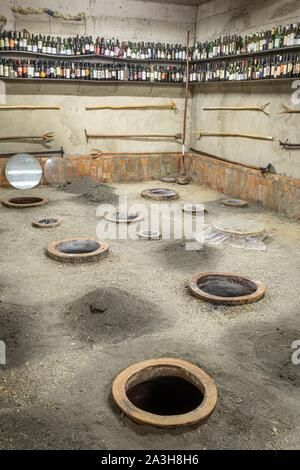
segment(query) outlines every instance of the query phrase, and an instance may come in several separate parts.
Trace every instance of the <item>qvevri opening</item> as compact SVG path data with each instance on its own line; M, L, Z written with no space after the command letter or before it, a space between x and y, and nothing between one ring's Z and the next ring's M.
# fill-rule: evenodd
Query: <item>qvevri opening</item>
M80 254L91 253L99 249L101 244L93 240L73 240L71 241L67 241L60 243L56 246L56 249L62 253L69 254Z
M169 376L165 376L155 377L137 384L129 388L126 392L128 398L135 406L147 412L162 415L175 415L187 413L198 407L203 402L203 395L200 389L191 383L181 377Z

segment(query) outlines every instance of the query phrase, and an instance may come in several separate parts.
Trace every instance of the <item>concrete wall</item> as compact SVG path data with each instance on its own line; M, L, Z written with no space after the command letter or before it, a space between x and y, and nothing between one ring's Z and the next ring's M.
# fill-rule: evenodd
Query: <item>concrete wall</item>
M251 165L264 166L271 162L278 173L291 177L300 178L300 158L299 151L290 151L281 150L278 140L289 138L290 142L299 142L299 133L300 115L278 115L282 108L282 104L293 107L291 100L293 91L291 81L283 83L271 83L257 82L253 83L205 84L195 86L192 108L192 130L230 131L274 136L274 143L246 139L232 138L205 137L199 140L194 135L191 141L191 146L197 150L238 162ZM266 29L278 24L287 24L300 20L300 2L296 0L281 1L267 0L263 2L255 0L216 0L200 5L198 10L196 34L199 40L216 38L222 34L238 33L245 34ZM270 118L259 112L209 111L202 111L204 106L225 106L260 105L270 102Z
M35 133L43 133L47 131L55 131L56 141L51 144L51 148L57 148L62 145L68 154L84 154L91 148L99 148L104 151L113 152L165 152L180 151L180 145L174 141L152 142L122 141L93 141L87 146L84 133L85 128L92 133L102 133L119 134L134 133L138 134L157 133L175 134L182 131L183 107L183 87L173 87L146 85L124 85L112 86L100 83L81 86L69 83L41 84L27 83L8 83L5 90L1 89L0 93L6 96L6 104L57 104L61 106L61 111L1 112L0 118L1 122L0 135L26 135L34 129ZM184 42L187 28L194 34L197 7L193 6L177 5L129 0L85 0L81 1L37 0L26 0L19 2L8 0L0 0L0 14L8 18L6 29L26 29L31 32L65 36L79 34L106 37L113 37L128 40L144 40L170 42ZM172 101L176 102L179 111L96 111L85 111L86 105L119 105L168 103ZM13 14L10 9L11 5L38 7L44 7L75 15L83 10L87 19L83 22L66 21L52 18L47 15L26 15ZM33 146L29 144L1 144L0 151L33 150ZM34 150L42 150L43 146L35 144Z
M180 141L169 140L165 139L161 141L113 140L92 140L87 145L84 129L93 134L175 134L182 131L182 125L184 101L183 95L184 91L183 87L172 86L132 85L118 84L114 85L93 83L85 85L60 82L38 84L34 82L30 83L16 82L6 84L7 104L40 104L57 105L61 107L60 111L0 111L0 118L1 122L0 135L28 135L33 134L40 135L54 130L56 137L55 141L49 144L49 148L55 149L63 146L67 154L76 155L86 154L91 149L100 149L104 152L176 152L181 150ZM86 111L85 106L103 105L154 104L167 103L175 102L178 110L140 110L113 111L109 110ZM1 143L0 152L42 150L46 148L39 144L9 143ZM188 121L188 130L191 125Z
M288 24L295 22L300 21L300 4L299 0L213 0L199 5L197 16L196 37L200 40L209 40L214 39L221 35L234 33L241 34L246 34L259 31L270 28L275 25Z
M185 39L185 30L190 29L193 33L195 24L196 6L166 4L162 2L154 3L150 1L120 0L69 0L65 1L55 0L25 0L21 1L11 0L0 0L0 15L6 16L8 20L7 27L17 29L24 28L31 32L41 33L65 36L77 34L84 34L103 37L112 37L129 40L177 41L182 43ZM32 7L36 8L43 7L73 15L84 12L86 16L86 20L82 22L68 21L52 18L47 15L22 15L11 13L10 6Z
M29 83L9 83L6 88L6 99L8 104L59 104L62 111L20 112L1 112L0 118L1 122L0 135L11 134L28 134L34 127L36 134L54 130L57 138L50 148L63 146L68 154L83 154L95 147L110 152L175 152L181 150L178 142L106 141L94 141L87 145L84 134L85 127L90 133L176 133L182 131L183 106L184 102L183 87L168 87L147 85L115 86L101 84L81 86L68 83L43 84ZM19 3L12 0L1 0L0 13L8 18L7 28L14 28L60 35L87 34L140 40L184 41L186 28L199 39L211 39L223 34L236 32L243 34L280 24L300 20L300 4L298 0L275 1L241 0L215 0L199 5L195 30L196 9L192 6L137 1L105 0L74 1L62 2L58 0L24 0L22 6L42 6L72 14L84 11L87 19L82 23L70 22L50 18L46 15L29 16L15 15L10 11L10 6ZM232 138L204 138L198 141L194 136L190 141L191 147L235 161L260 166L272 163L278 173L300 179L300 164L299 151L288 152L280 149L278 140L288 138L293 142L299 142L298 129L300 115L278 115L282 104L291 105L291 82L270 84L260 83L217 85L205 84L193 87L193 98L189 101L188 130L223 130L270 135L275 137L274 143ZM98 104L117 105L150 103L150 104L175 101L179 111L114 111L85 112L85 106ZM270 119L261 113L206 112L201 110L203 106L261 104L270 102ZM0 150L4 152L12 150L34 150L32 145L14 144L2 144ZM43 146L35 145L34 149L42 151Z

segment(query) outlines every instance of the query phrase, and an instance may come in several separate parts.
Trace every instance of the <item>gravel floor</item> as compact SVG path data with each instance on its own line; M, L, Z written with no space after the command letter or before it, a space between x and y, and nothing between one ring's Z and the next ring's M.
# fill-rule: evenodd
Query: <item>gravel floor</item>
M206 224L222 216L238 214L242 217L264 223L271 237L266 240L266 251L252 251L227 247L205 247L199 251L186 251L183 240L111 240L109 257L97 263L73 265L56 262L45 255L45 248L51 241L73 236L94 236L101 219L96 216L97 204L54 188L40 187L28 193L49 197L49 204L38 208L19 210L0 207L1 260L0 281L0 338L7 344L7 366L0 366L0 449L72 448L99 449L273 449L299 448L300 442L300 365L292 365L292 342L300 338L299 302L300 224L254 206L241 209L225 207L220 203L224 195L192 184L184 186L149 183L114 184L119 194L128 195L129 201L150 207L151 202L140 199L140 192L149 187L174 187L180 194L179 202L204 202L207 208ZM111 386L116 374L131 364L154 357L174 357L188 360L199 365L213 377L218 389L218 404L210 419L199 427L165 431L135 424L119 412L111 399ZM265 299L253 304L233 307L214 306L192 297L187 288L189 278L197 271L233 271L265 282L268 289ZM30 222L39 217L63 217L63 224L52 229L35 229ZM1 198L23 194L19 191L1 189Z

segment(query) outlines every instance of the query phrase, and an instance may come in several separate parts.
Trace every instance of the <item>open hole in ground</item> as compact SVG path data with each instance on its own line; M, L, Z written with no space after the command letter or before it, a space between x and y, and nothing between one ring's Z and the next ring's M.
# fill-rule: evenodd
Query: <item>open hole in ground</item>
M69 254L80 254L91 253L99 249L101 244L93 240L71 240L73 241L68 241L60 243L56 246L56 248L59 252Z
M253 293L257 290L257 285L253 282L247 279L240 277L235 278L233 277L218 275L210 275L200 279L197 284L200 289L205 292L212 295L223 297L236 297L249 295Z
M228 305L237 305L239 304L255 302L259 300L264 296L266 289L265 285L259 281L255 281L249 278L232 273L198 273L193 276L190 282L190 289L195 296L203 300Z
M112 391L114 399L121 410L135 422L161 427L169 428L194 424L204 422L214 410L217 400L217 390L212 378L204 371L194 364L183 360L172 358L161 358L147 360L130 366L119 374L114 381Z
M139 383L128 389L126 392L128 399L138 408L147 412L166 416L182 414L188 413L198 407L203 402L203 395L199 388L181 377L169 376L159 376Z
M179 195L177 191L171 189L165 188L151 188L141 192L142 197L149 199L160 200L175 200L179 198Z
M2 203L5 206L11 208L24 208L45 205L48 201L48 199L41 196L20 196L18 197L14 197L3 200Z
M10 199L9 198L9 202L13 204L25 205L26 204L34 204L39 203L43 201L43 198L37 197L15 197Z
M42 225L49 225L54 224L58 222L58 220L53 218L46 218L44 219L38 220L38 223Z

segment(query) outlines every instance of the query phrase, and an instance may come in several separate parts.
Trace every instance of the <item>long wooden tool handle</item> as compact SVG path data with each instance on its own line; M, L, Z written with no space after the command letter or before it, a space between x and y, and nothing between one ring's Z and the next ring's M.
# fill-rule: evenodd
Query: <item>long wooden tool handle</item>
M281 112L277 114L285 114L300 113L300 109L294 109L290 108L285 105L283 105L284 110Z
M133 134L121 135L109 135L103 134L105 135L97 134L87 134L86 132L87 139L112 139L117 138L115 139L124 138L169 138L180 139L182 138L182 134L177 134L173 135L167 134L155 134L137 135Z
M43 106L15 105L0 105L0 110L58 110L61 108L58 106Z
M148 109L161 109L172 110L176 110L177 108L176 104L173 102L169 104L145 105L134 105L114 106L90 106L86 107L86 110L103 110L107 109L112 110L128 110L143 109L147 110Z
M200 138L204 136L211 136L232 137L237 137L254 139L261 140L274 141L274 137L270 136L264 136L253 134L234 133L232 132L213 132L201 131L193 132L193 134L195 134L199 135L199 139Z
M269 116L269 113L265 110L266 108L270 103L266 103L265 105L259 106L228 106L208 107L203 107L203 110L209 111L222 110L245 111L258 111L262 112L268 116Z

